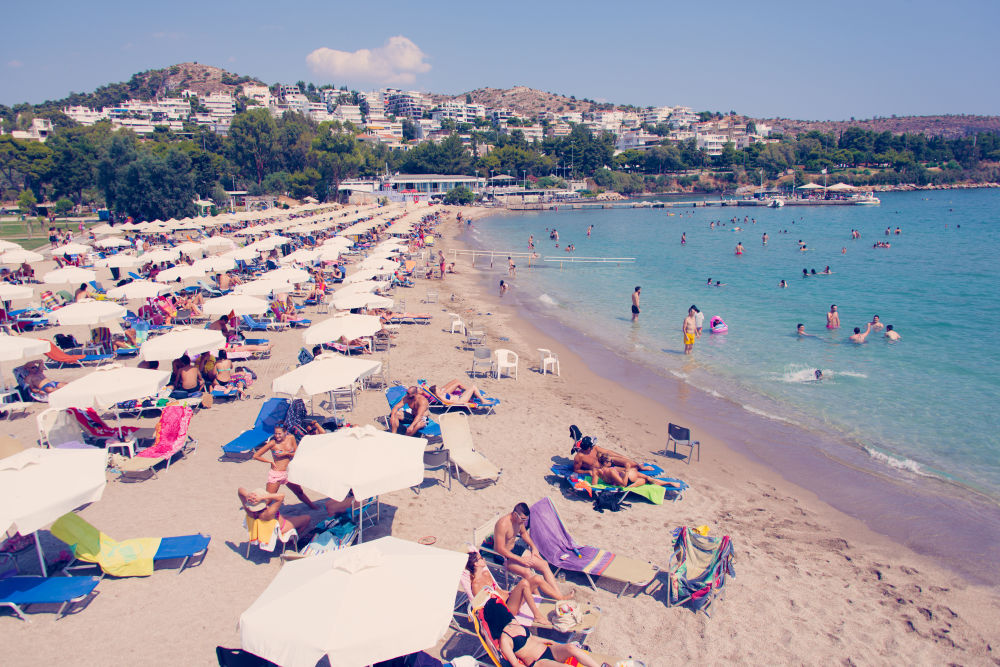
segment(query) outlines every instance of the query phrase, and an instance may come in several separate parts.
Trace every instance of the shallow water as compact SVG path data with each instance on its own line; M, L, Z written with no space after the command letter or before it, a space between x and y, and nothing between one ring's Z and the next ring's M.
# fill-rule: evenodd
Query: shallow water
M532 233L541 257L565 258L564 245L574 243L577 256L636 257L635 264L566 264L542 261L530 268L520 259L512 295L635 361L738 404L749 412L839 437L862 446L876 461L915 473L941 476L1000 499L1000 419L992 409L1000 395L1000 355L994 350L993 333L1000 324L1000 271L991 256L1000 238L993 220L1000 215L1000 192L993 190L887 193L878 207L697 208L564 210L481 220L471 231L476 243L489 249L525 251ZM689 305L696 303L705 315L706 329L690 358L682 355L681 322ZM860 346L845 341L853 326L863 327L876 313L904 337L892 344L876 331ZM642 315L633 324L628 302L634 285L642 285ZM836 302L843 326L837 331L825 330L825 312ZM708 321L717 314L730 326L726 335L708 334ZM871 248L889 226L903 233L889 236L892 248ZM822 270L829 264L833 274L801 278L802 268ZM818 337L801 339L793 333L799 321ZM555 249L546 229L558 228L561 248ZM741 257L733 253L738 241L747 248ZM705 287L707 278L724 283L723 287ZM851 241L850 230L859 229L862 239ZM814 370L823 370L823 381L815 382ZM765 247L760 238L765 231L771 237ZM789 288L776 287L783 277ZM809 250L799 251L800 238Z

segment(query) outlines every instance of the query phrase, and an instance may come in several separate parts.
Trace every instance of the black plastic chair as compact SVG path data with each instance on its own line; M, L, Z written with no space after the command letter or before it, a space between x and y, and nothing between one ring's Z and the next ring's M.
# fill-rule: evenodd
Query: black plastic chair
M683 427L669 422L668 427L668 439L663 454L666 455L668 447L673 443L673 453L676 455L678 445L690 447L687 459L689 465L697 447L697 460L700 461L700 441L692 440L689 428Z

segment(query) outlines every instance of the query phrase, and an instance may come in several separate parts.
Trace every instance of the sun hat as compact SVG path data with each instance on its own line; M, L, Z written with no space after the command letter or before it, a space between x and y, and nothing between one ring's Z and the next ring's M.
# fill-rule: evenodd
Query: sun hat
M267 506L267 502L261 500L253 504L247 503L246 508L250 511L254 512L264 510ZM251 491L248 495L259 497L267 494L266 490L262 488L258 488Z

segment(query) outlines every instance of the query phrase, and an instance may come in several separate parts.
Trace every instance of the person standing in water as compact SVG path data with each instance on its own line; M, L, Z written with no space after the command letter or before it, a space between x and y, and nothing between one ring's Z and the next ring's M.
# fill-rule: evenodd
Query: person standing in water
M697 324L696 323L696 314L693 307L688 309L688 313L682 324L682 331L684 347L684 354L689 356L692 352L696 337Z
M632 302L631 306L632 318L632 322L636 321L640 313L640 298L641 286L636 286L632 295Z
M835 304L832 304L829 311L826 316L827 318L827 322L826 327L829 329L838 329L840 326L840 322L839 313Z
M587 230L586 235L588 238L592 236L591 235L593 229L593 225L589 225Z
M738 242L738 243L735 249L735 254L738 256L743 254L744 248L741 242Z

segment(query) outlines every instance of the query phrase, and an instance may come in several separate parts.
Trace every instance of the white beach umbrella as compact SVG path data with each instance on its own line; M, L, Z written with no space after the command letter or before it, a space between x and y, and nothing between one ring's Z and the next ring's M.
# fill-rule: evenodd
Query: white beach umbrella
M359 379L379 371L381 367L380 361L369 359L356 359L337 354L321 354L316 359L274 379L272 383L272 391L295 396L301 392L311 396L350 386Z
M34 296L34 290L30 286L22 285L15 285L7 283L0 283L0 301L6 301L30 298Z
M40 254L32 251L19 248L15 248L4 251L0 255L0 264L21 264L26 262L30 263L42 261L45 258Z
M393 273L400 268L400 263L391 260L379 258L377 261L366 261L363 266L360 266L361 269L375 271L377 275L384 275Z
M341 236L335 236L325 240L322 246L329 247L337 247L345 249L353 245L353 242L345 237Z
M215 256L202 259L196 260L193 265L207 273L210 272L221 272L230 270L235 267L235 261L232 257L220 256Z
M235 242L228 238L221 236L212 236L201 241L200 245L205 248L214 250L223 249L230 249L236 246Z
M121 227L115 227L107 223L105 223L89 229L96 236L103 236L123 233L124 229Z
M230 257L235 260L250 261L259 256L260 252L253 247L247 246L248 247L238 248L232 251L226 253L222 256Z
M38 357L49 351L51 347L49 341L20 336L4 334L0 334L0 362L23 361Z
M267 301L251 296L243 294L229 294L224 296L206 300L202 307L203 312L207 315L221 316L234 312L237 316L246 315L258 315L267 311L270 307Z
M444 636L453 614L455 592L468 554L425 546L390 536L285 564L257 600L240 616L239 627L242 649L286 667L313 667L326 656L330 665L355 667L377 663L432 647Z
M9 241L0 239L0 253L8 250L23 249L21 245L14 242Z
M352 490L356 499L370 498L386 493L419 485L424 479L423 456L425 445L422 439L381 431L370 424L363 427L342 428L332 433L304 436L288 469L289 480L338 500L344 499Z
M221 331L186 327L178 327L165 334L145 341L140 348L140 356L146 361L169 361L179 358L185 354L192 355L200 354L204 352L213 352L226 348L226 340Z
M356 308L391 308L393 304L393 299L368 292L349 292L344 294L334 294L330 299L329 303L337 310L350 310Z
M107 453L99 448L78 449L52 449L30 448L0 460L0 532L15 531L23 535L34 533L39 560L43 575L47 574L44 559L36 532L66 513L86 504L99 501L106 485Z
M339 246L323 246L316 253L315 259L319 261L337 261L343 253L343 249Z
M133 399L140 399L156 395L170 380L170 371L127 367L113 364L95 370L90 373L63 386L49 394L49 407L58 409L94 407L104 409L122 401Z
M140 280L128 283L120 287L113 288L108 291L107 296L112 299L144 299L153 298L173 289L167 285L146 280Z
M109 301L99 301L87 299L83 301L71 303L50 313L49 317L54 319L56 323L63 326L78 325L95 325L110 322L116 322L126 316L126 309L119 304Z
M285 236L275 235L262 239L251 244L251 246L258 250L269 251L287 243L291 240Z
M381 320L376 316L352 314L336 315L311 326L303 330L303 340L310 345L320 344L337 340L344 337L350 340L365 336L371 336L382 328Z
M130 268L138 265L144 263L141 259L134 255L122 253L118 253L110 257L100 259L94 262L95 266L101 268L110 268L114 267L121 268Z
M283 265L297 263L309 263L314 262L319 253L317 249L303 248L291 253L279 259L279 263Z
M94 245L101 248L112 248L131 247L131 243L120 238L111 237L96 241Z
M378 284L369 280L368 282L361 282L345 285L334 292L334 296L352 294L369 294L374 292L378 286Z
M234 286L233 291L238 294L253 296L265 296L273 294L286 294L294 289L294 285L282 280L267 280L259 279Z
M367 269L359 269L345 278L343 283L348 284L369 281L379 276L384 275L385 272L381 270Z
M145 262L151 262L155 263L166 262L172 262L178 259L180 252L174 248L161 248L142 254L141 259Z
M278 280L290 283L303 283L308 282L311 278L310 274L303 269L285 266L271 271L266 272L259 276L259 280Z
M81 284L96 280L96 273L92 270L69 266L51 271L42 276L42 281L47 284Z
M203 246L199 243L193 242L185 242L177 245L174 249L188 256L194 256L194 254L200 255L204 250Z
M90 246L78 243L71 243L55 247L49 252L53 255L68 255L85 254L90 252L93 250Z
M202 278L205 274L205 269L192 265L180 264L160 272L156 276L156 282L173 282L179 279L184 280Z

